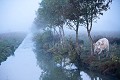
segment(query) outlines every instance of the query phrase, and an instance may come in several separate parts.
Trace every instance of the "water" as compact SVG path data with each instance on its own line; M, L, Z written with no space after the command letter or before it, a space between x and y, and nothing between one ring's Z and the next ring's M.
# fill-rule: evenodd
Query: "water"
M34 48L32 40L32 34L29 34L24 40L15 52L15 56L12 56L7 59L7 61L3 62L2 63L0 67L0 80L112 80L114 79L110 77L102 76L102 75L87 71L82 69L78 71L79 70L74 69L67 67L67 69L62 69L64 68L54 66L52 63L51 58L49 58L48 62L47 60L43 60L51 56L47 55L47 57L43 58L44 57L40 55L42 54L37 54L33 52L33 48ZM45 52L41 50L40 53L41 53ZM70 66L72 67L74 68L74 66Z
M14 52L15 56L12 56L7 59L7 61L3 62L2 63L0 67L0 80L39 80L39 77L41 73L41 69L36 65L36 59L34 54L32 50L33 50L33 42L31 40L31 34L27 36L22 43L15 52L15 54Z

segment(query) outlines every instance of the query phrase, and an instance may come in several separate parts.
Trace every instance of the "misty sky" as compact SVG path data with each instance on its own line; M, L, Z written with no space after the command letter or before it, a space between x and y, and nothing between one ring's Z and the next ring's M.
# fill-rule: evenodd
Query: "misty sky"
M94 23L93 28L94 31L98 30L107 31L105 30L110 31L120 31L120 0L113 0L113 2L110 7L111 7L110 10L107 11L102 14L104 15L99 17L101 18L97 20L97 23Z
M36 12L39 6L39 4L38 4L40 0L0 0L0 32L4 32L21 31L27 32L29 31L33 21L35 17L35 10ZM105 11L103 16L100 16L100 19L96 21L98 22L96 23L94 23L93 27L93 31L99 30L103 30L112 31L110 30L120 31L120 20L119 22L120 16L120 1L118 0L113 0L113 2L111 6L111 9L106 12Z
M34 19L35 15L35 10L36 12L39 5L38 2L39 4L39 0L0 0L0 32L4 32L8 31L12 32L13 31L28 31L30 28Z

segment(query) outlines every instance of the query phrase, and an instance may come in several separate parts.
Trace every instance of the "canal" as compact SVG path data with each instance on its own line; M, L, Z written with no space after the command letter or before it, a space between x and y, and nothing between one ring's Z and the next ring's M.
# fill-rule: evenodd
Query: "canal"
M28 34L27 36L16 50L15 53L14 51L15 56L10 56L6 61L2 62L2 64L0 66L0 80L118 80L116 79L115 78L102 75L92 72L88 71L83 69L79 70L76 69L75 66L70 66L72 67L74 68L64 69L60 68L62 67L56 66L51 65L51 62L53 61L44 61L42 60L42 56L40 54L42 51L42 53L45 51L41 50L41 52L38 54L36 54L34 50L35 49L34 44L32 40L32 34ZM49 58L49 55L48 56Z

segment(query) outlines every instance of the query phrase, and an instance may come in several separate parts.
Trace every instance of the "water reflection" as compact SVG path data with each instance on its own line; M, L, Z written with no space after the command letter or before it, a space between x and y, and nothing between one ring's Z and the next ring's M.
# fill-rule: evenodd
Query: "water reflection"
M22 43L15 52L15 56L10 56L4 63L3 61L0 67L0 80L39 80L39 77L42 71L36 64L36 61L37 63L33 50L32 52L33 48L33 43L31 39L32 35L30 33L24 40Z

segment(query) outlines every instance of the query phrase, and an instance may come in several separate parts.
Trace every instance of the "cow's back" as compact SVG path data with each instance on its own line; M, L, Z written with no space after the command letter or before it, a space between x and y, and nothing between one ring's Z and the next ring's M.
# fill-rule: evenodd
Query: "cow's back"
M103 38L99 40L100 44L100 48L102 48L103 50L107 49L105 50L109 51L109 43L108 39L104 38Z

